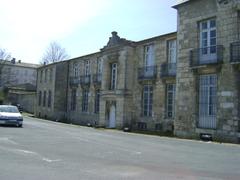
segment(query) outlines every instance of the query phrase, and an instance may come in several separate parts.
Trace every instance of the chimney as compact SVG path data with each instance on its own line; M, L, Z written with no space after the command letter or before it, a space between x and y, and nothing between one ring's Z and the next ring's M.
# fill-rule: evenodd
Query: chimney
M15 64L16 60L15 58L12 58L11 63L14 64Z
M21 60L18 60L18 63L21 63Z

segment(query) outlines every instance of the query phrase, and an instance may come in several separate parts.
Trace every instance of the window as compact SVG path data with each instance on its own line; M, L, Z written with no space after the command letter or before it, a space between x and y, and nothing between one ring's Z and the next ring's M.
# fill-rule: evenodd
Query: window
M217 40L217 36L216 38L217 33L216 28L216 21L215 19L211 19L201 22L200 23L200 49L201 47L200 54L200 61L202 62L207 61L209 62L214 61L217 59L216 56L217 47L216 49Z
M99 106L100 108L100 90L98 90L100 89L96 90L95 95L95 113L99 113L99 108L100 110Z
M77 110L76 109L76 89L72 89L71 94L71 105L70 109L73 111Z
M138 129L139 130L147 130L147 124L144 122L139 122L137 123Z
M52 82L53 70L54 69L50 68L49 73L49 81Z
M42 92L40 90L39 92L38 105L41 106L42 94Z
M98 58L100 59L97 59L97 74L101 74L102 72L102 59Z
M153 95L153 86L151 85L144 85L143 90L143 116L152 116L152 111Z
M148 45L144 47L144 62L145 66L152 66L155 64L154 60L155 62L154 57L154 46L152 45Z
M84 112L88 112L88 98L89 90L87 89L83 89L82 104L82 111Z
M112 63L111 66L111 75L110 88L111 90L115 90L116 89L117 79L117 63Z
M46 105L46 91L44 91L43 100L43 107L47 106Z
M73 69L74 77L78 77L79 75L79 68L77 63L76 62L73 66Z
M168 62L169 64L176 63L177 58L176 53L177 55L176 50L176 40L175 39L173 40L169 40L167 44L168 44Z
M150 76L150 77L154 75L154 67L155 63L154 56L154 46L152 45L148 45L144 47L144 75L146 76Z
M85 60L85 68L84 71L85 69L84 75L86 76L90 75L90 63L88 59L86 62Z
M49 89L48 96L48 107L51 107L51 103L52 95L51 91Z
M199 79L199 123L199 127L206 128L212 128L212 129L216 128L216 101L217 95L216 91L217 85L217 78L216 74L212 74L210 75L201 75Z
M47 73L48 75L48 71L49 70L45 69L45 74L44 77L45 75L44 81L46 84L47 80L47 75L48 77Z
M43 77L43 70L41 70L40 73L40 83L42 83Z
M167 84L167 101L166 105L167 109L167 118L173 118L175 115L175 93L176 85L174 84Z
M237 15L237 29L238 41L240 38L240 10L238 10Z

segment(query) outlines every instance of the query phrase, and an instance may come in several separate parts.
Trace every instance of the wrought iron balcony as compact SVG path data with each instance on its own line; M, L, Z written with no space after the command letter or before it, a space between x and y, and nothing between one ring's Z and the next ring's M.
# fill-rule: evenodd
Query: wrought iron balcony
M71 86L78 86L76 85L80 84L80 77L78 77L72 76L71 78L70 76L70 81L69 81Z
M230 56L231 54L230 61L232 63L240 63L240 41L238 42L231 43L230 48Z
M161 67L160 77L162 78L167 77L175 77L176 75L176 63L164 63L166 64L162 64Z
M82 75L84 76L80 76L80 84L83 85L90 85L91 79L91 75Z
M138 71L138 79L141 80L151 80L156 79L157 75L157 66L144 66L146 67L139 68Z
M98 73L99 74L94 74L93 77L93 83L96 84L101 84L102 78L102 74Z
M202 48L195 49L190 51L190 65L191 67L195 67L204 65L213 64L218 64L222 63L223 59L223 46L221 45L217 45L219 46L214 46Z

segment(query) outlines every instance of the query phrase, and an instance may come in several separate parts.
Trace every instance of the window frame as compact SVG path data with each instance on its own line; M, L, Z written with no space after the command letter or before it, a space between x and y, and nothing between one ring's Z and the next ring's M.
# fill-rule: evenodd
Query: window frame
M95 108L94 112L97 114L99 114L100 106L100 89L97 89L95 92Z
M83 89L82 96L82 112L88 112L88 104L89 96L88 98L89 94L89 89L87 88L85 89Z
M38 106L41 106L42 104L42 91L39 91L38 102Z
M75 111L76 109L76 105L77 99L76 101L77 95L77 91L75 88L71 90L71 98L70 109L71 111Z
M110 85L110 90L115 90L117 87L117 78L118 68L118 64L116 63L111 63L111 70Z
M44 91L43 96L43 107L46 107L46 98L47 94L46 91Z
M176 100L175 102L176 92L176 84L172 84L174 83L170 84L167 84L166 89L166 96L167 94L166 98L167 96L166 103L166 117L169 118L174 118L175 116L175 106ZM170 86L172 86L172 89L170 89Z
M145 85L143 86L142 99L142 113L144 117L152 117L153 111L153 85Z
M52 104L52 93L50 89L48 92L48 108L50 108Z

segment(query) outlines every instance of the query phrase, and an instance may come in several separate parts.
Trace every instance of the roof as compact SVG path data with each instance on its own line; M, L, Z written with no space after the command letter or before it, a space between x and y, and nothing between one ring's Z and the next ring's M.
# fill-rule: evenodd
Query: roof
M112 33L112 37L110 37L108 42L106 46L105 46L97 52L95 52L81 56L72 58L67 60L54 62L55 63L51 63L44 65L39 65L38 69L40 69L55 65L59 63L68 62L84 58L88 58L92 56L96 56L101 54L104 51L113 48L126 45L139 45L139 44L155 40L155 39L159 39L164 38L169 36L173 36L177 34L177 32L172 32L165 34L164 34L157 36L142 40L138 41L132 41L124 39L119 37L116 31L113 31Z
M177 0L176 4L173 6L171 7L175 8L179 7L178 6L186 3L190 1L191 0Z
M135 42L138 46L139 44L148 42L163 38L166 38L167 37L176 35L177 37L177 32L169 32L171 33L164 34L150 38Z
M0 63L6 65L15 66L29 68L37 68L41 66L38 64L27 63L19 61L14 61L16 62L4 60L0 60Z

